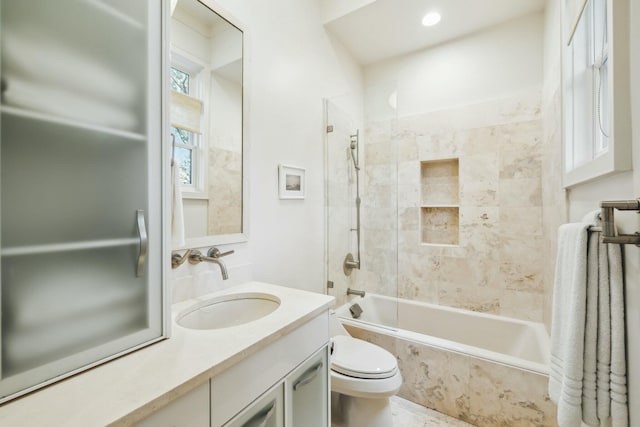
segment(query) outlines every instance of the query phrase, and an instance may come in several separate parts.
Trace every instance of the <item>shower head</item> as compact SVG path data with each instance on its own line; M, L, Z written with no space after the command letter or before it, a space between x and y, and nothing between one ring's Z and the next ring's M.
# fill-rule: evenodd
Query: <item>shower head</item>
M358 148L359 138L359 131L356 131L356 134L354 134L350 135L350 149L351 157L353 162L354 168L358 171L360 170L359 165L358 159L356 157L356 152Z

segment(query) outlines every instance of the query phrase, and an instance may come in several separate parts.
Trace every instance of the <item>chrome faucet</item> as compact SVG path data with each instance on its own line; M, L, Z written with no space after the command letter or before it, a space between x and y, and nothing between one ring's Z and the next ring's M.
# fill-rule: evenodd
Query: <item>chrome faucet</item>
M204 261L216 263L220 268L223 280L227 280L229 277L227 269L225 265L220 258L234 253L234 249L226 252L220 252L219 248L212 247L207 251L207 256L203 256L199 250L192 250L189 256L189 263L193 265L197 264Z

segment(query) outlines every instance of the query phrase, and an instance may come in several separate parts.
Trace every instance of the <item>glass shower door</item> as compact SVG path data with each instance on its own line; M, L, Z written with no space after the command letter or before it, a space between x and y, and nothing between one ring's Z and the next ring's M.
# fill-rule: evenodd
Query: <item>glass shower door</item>
M0 345L0 402L8 399L163 337L161 156L162 124L162 12L159 1L74 0L1 0L0 5L0 36L2 97L0 123L1 312Z
M398 320L397 303L397 168L395 148L392 143L393 119L359 129L356 122L332 101L325 101L325 121L328 127L325 142L326 240L327 279L329 286L328 293L335 297L337 306L358 303L363 310L360 320L395 328ZM345 258L351 253L361 268L345 269ZM366 292L365 300L347 294L348 288ZM360 198L360 213L357 204L358 194ZM361 235L358 243L358 230Z

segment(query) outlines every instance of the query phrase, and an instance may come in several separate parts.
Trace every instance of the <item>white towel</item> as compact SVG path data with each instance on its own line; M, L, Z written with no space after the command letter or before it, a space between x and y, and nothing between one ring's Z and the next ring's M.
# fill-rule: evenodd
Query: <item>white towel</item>
M549 394L551 398L558 406L558 423L560 427L579 427L582 416L582 397L585 326L587 266L587 244L588 224L579 223L575 224L564 224L559 229L557 258L555 274L552 313Z
M181 248L185 246L185 236L184 221L183 204L180 183L178 177L178 167L175 163L171 166L172 178L172 208L171 206L172 214L171 224L172 242L172 248Z
M611 416L613 427L628 426L629 416L627 398L627 383L625 337L624 302L623 270L621 249L619 245L608 245L608 256L610 275L610 296L611 318L611 359L610 382Z
M552 400L558 404L558 422L561 427L580 426L580 418L590 426L606 425L610 418L612 427L628 427L628 418L624 332L624 308L622 258L619 244L602 244L599 232L587 233L589 225L600 225L598 211L586 215L582 223L565 225L560 228L558 255L554 293L551 347L551 368L549 391ZM576 243L574 249L568 246Z

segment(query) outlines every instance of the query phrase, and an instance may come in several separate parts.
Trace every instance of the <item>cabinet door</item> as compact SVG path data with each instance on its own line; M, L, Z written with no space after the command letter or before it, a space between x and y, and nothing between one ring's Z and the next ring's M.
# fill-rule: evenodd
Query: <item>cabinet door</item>
M160 338L163 334L162 287L162 114L163 74L162 6L166 2L102 0L0 0L0 78L1 82L0 155L1 280L0 285L0 402Z
M159 410L137 424L137 427L209 427L209 382L206 383Z
M280 384L264 394L245 409L240 414L224 425L224 427L284 427L284 409L283 386L281 382Z
M287 427L328 427L328 402L329 398L328 381L327 347L323 347L320 351L306 361L288 376L285 382L287 398Z

